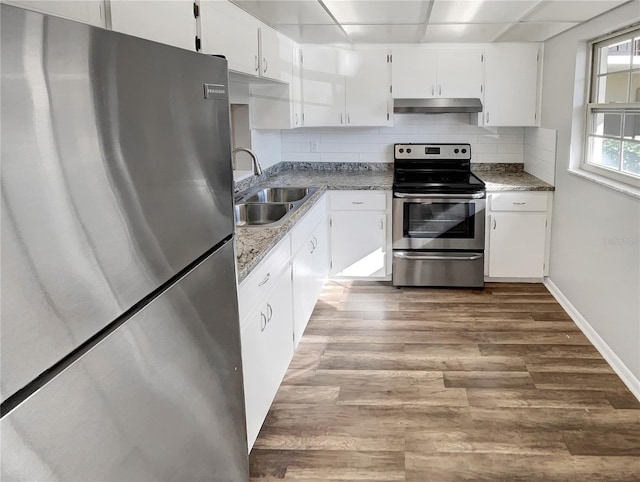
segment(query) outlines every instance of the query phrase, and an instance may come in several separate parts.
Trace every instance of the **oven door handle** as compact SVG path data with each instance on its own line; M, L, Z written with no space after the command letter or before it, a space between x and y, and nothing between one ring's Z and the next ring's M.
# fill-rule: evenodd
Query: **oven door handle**
M477 260L482 258L482 254L476 254L465 256L458 256L460 255L452 256L435 255L425 254L413 254L406 252L394 252L393 257L410 260L451 260L468 261L472 261Z
M483 199L486 197L486 193L482 192L470 194L439 194L435 193L431 194L421 193L423 194L415 193L410 193L394 192L393 196L397 198L414 198L437 199Z

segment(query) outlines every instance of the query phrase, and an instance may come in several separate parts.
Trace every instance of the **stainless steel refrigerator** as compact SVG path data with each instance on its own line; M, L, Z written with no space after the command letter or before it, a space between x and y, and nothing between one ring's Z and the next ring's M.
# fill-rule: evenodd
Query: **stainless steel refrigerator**
M242 481L248 479L247 451L233 241L232 182L226 61L2 4L1 9L1 379L1 480L57 481Z

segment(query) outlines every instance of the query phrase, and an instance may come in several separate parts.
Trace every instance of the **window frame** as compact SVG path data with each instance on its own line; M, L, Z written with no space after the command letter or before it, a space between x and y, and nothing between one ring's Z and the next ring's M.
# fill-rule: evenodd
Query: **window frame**
M630 56L631 63L628 68L620 72L629 72L628 94L630 95L629 89L631 85L633 73L640 73L640 66L634 69L633 60L633 38L640 38L640 25L635 25L616 33L596 39L588 43L589 49L588 75L589 81L587 99L585 107L585 115L583 149L583 153L580 165L580 169L635 187L640 187L640 174L635 174L622 171L622 151L620 155L620 162L618 170L590 162L591 158L591 137L610 138L624 141L624 114L629 111L640 114L640 102L612 102L602 103L594 102L597 98L598 81L600 66L600 60L599 49L618 43L628 39L632 41ZM619 137L602 135L593 135L592 123L595 113L606 111L621 114L621 128Z

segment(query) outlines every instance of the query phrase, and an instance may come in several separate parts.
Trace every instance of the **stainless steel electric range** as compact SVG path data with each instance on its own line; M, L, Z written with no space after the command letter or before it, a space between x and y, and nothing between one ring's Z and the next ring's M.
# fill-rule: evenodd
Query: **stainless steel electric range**
M471 146L467 144L394 144L393 212L393 265L392 278L394 286L482 287L484 283L485 208L486 191L484 182L471 173Z

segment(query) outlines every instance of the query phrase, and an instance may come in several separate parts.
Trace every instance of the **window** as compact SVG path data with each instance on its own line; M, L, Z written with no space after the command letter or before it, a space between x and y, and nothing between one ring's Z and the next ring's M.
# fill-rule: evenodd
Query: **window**
M582 167L586 170L640 187L640 27L612 37L592 43L591 86L589 102L587 106L586 139L585 154Z

